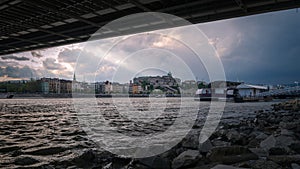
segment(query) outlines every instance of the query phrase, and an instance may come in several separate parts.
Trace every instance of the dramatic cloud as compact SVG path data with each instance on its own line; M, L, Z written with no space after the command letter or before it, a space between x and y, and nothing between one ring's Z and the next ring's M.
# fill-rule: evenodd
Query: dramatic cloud
M2 76L6 75L10 77L19 78L27 78L36 77L37 73L36 71L27 66L21 67L12 66L9 66L5 67L0 67L0 76Z
M1 59L5 60L9 60L24 61L29 61L30 59L26 57L22 57L24 56L19 57L14 55L5 55L7 56L2 56Z
M75 63L79 55L81 54L82 50L78 49L69 49L67 48L65 49L58 54L58 61L61 62L71 63Z
M110 38L79 44L65 46L19 54L6 56L2 56L0 60L1 73L4 74L8 73L13 76L28 76L28 72L32 72L37 76L65 77L71 79L75 70L77 79L105 81L112 77L117 70L124 68L124 74L128 71L135 71L139 68L142 69L149 66L149 63L154 63L153 60L158 60L157 64L170 66L176 71L180 71L184 66L188 66L198 80L207 80L207 73L204 68L206 66L200 61L195 61L195 53L185 47L185 43L179 39L185 36L185 40L196 46L203 56L209 56L214 55L214 48L219 55L225 70L226 76L228 80L238 80L253 83L292 83L299 80L300 66L299 67L300 59L299 55L300 51L300 31L298 30L300 26L300 15L293 10L284 11L225 20L195 25L193 25L199 27L206 36L202 36L201 32L196 32L190 31L192 27L185 29L178 28L167 30L169 36L165 37L158 31L156 37L153 32L133 35L135 38L128 36L116 38ZM174 61L175 58L171 53L179 57L186 65ZM146 51L149 48L153 48L153 52ZM25 71L24 75L19 71ZM13 75L13 71L17 72Z
M65 69L65 67L59 63L56 62L56 59L52 58L45 58L47 59L43 61L43 65L45 69L52 70L61 70Z
M82 49L79 56L75 67L74 67L77 79L80 80L94 81L95 79L103 81L107 80L112 77L113 73L117 66L117 65L107 60L103 59L103 57L95 54L86 49ZM75 52L78 51L77 49Z
M210 41L221 55L221 59L225 68L226 75L229 80L240 80L251 83L292 83L295 81L299 80L300 66L299 68L300 59L299 55L300 51L300 33L298 29L300 26L300 15L292 10L260 15L259 15L209 23L205 24L200 24L199 26L207 35Z

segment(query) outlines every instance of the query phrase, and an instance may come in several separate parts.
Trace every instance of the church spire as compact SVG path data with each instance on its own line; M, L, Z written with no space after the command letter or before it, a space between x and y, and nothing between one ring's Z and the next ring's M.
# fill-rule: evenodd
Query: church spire
M74 71L73 77L73 81L76 81L76 78L75 73Z

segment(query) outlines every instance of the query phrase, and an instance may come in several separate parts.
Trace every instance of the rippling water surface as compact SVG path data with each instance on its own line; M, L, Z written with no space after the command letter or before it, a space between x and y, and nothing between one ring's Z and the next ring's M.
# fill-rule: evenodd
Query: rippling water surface
M81 113L76 112L73 104L72 99L16 99L4 100L0 100L0 168L37 167L53 165L64 163L71 168L75 161L85 151L89 149L101 149L90 139L95 137L99 140L105 141L106 135L101 134L102 130L96 134L88 137L82 127L86 127L87 125L84 119L89 120L92 118L87 118L91 115L91 111L84 111L84 108L89 109L88 102L86 107L80 106ZM93 118L95 120L87 126L93 131L99 130L99 125L102 119L108 124L105 129L108 134L112 129L126 136L140 137L165 131L173 125L175 120L181 116L191 116L191 120L196 117L192 116L196 110L199 119L205 119L210 104L207 102L196 102L191 99L185 99L171 98L166 101L162 99L151 100L143 98L134 98L129 100L122 98L112 100L108 98L96 99L97 105L92 105L94 110L92 116L96 117L100 111L101 118ZM260 102L258 103L227 103L223 115L223 120L233 121L243 117L253 116L255 110L268 109L272 103L270 102ZM123 138L117 138L121 141L126 142ZM164 143L163 138L157 142ZM182 114L178 113L182 109Z

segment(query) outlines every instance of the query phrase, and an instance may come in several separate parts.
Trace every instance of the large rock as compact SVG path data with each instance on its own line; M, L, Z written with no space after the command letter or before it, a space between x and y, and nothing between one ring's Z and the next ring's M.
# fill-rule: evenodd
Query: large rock
M148 168L163 169L168 169L172 168L170 166L170 161L168 159L160 157L161 156L152 156L154 157L143 158L138 160L138 162L144 165L150 167Z
M276 145L279 146L287 147L291 145L291 144L295 142L296 141L292 138L294 137L289 136L285 136L281 135L281 136L276 137Z
M267 158L279 164L283 164L284 165L294 163L299 163L300 159L300 155L278 155L274 156L270 156Z
M294 134L294 132L290 130L285 129L281 129L281 135L286 136L293 136Z
M298 127L299 123L300 122L293 121L291 122L280 122L279 126L284 129L289 129L287 130L296 129Z
M257 160L249 162L247 163L252 167L250 168L257 169L281 169L282 167L276 163L272 161L268 161L263 159L258 159L260 160Z
M217 165L210 169L242 169L244 168L233 167L235 166L225 165L220 164L218 165Z
M261 148L250 148L248 149L259 157L267 157L269 155L267 151Z
M291 143L293 144L289 145L289 148L296 152L296 153L300 154L300 142L294 142L296 143Z
M268 151L270 148L275 147L276 143L276 140L274 136L272 135L270 136L264 140L260 143L260 147L263 148L263 149Z
M199 154L199 151L195 150L187 150L182 153L177 157L173 160L172 164L172 168L174 169L185 168L189 166L191 166L197 163L199 159L199 158L203 157Z
M83 167L92 166L92 165L94 162L96 157L96 153L92 150L89 150L82 153L82 154L74 158L73 161L76 165L76 166L81 167Z
M292 163L291 165L292 169L300 169L300 165L299 165L296 163Z
M228 131L226 135L227 139L231 142L236 142L236 141L240 140L241 136L239 133L240 132L236 132L238 131L231 129L233 130Z
M255 139L260 140L266 140L264 139L268 138L268 134L267 136L265 133L262 133L258 134L255 138Z
M273 147L269 149L269 155L283 155L287 154L287 152L285 148L281 147Z
M130 163L132 160L133 159L128 158L124 158L114 157L112 160L112 168L115 169L127 168L127 167Z
M199 144L199 151L202 153L206 153L210 151L213 147L209 139L208 139L204 142Z
M231 164L246 161L251 160L255 160L259 157L248 149L244 147L240 146L232 146L230 147L216 147L211 150L208 155L208 158L213 162L220 162L224 164Z
M219 147L224 147L231 146L231 143L229 142L224 141L220 140L213 140L212 144L214 145L212 146Z
M182 147L192 149L196 149L194 150L198 149L199 141L199 131L195 130L191 130L187 136L182 140Z

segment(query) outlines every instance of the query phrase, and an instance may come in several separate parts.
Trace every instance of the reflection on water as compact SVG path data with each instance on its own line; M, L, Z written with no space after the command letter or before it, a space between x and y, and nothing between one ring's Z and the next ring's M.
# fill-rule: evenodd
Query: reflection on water
M82 129L79 122L71 99L14 99L10 100L1 100L0 105L0 168L17 168L21 166L35 167L46 166L76 166L76 161L80 157L82 157L82 153L89 149L96 149L97 145L90 139ZM142 98L136 98L130 101L135 105L137 111L127 112L122 110L130 110L123 107L118 106L118 110L108 97L103 99L97 99L98 104L97 109L103 110L105 120L109 121L111 128L117 128L122 134L139 136L164 131L171 125L177 117L179 101L173 98L170 102L173 106L164 108L164 112L160 114L156 114L158 119L143 112L153 110L159 105L151 105L148 99ZM256 110L269 108L272 103L243 103L239 104L233 103L227 103L223 117L223 121L229 120L232 121L240 118L244 116L252 116ZM203 121L209 108L209 103L205 102L190 102L191 109L187 109L183 114L189 115L189 111L199 110L198 121ZM117 105L122 104L124 98L120 98ZM125 114L120 114L120 112L125 112ZM136 124L132 121L138 121Z

